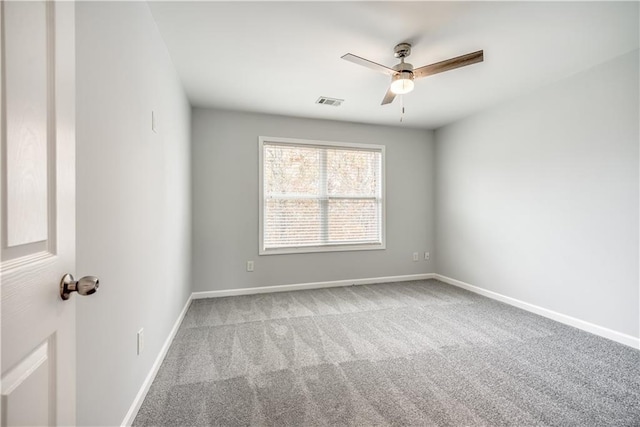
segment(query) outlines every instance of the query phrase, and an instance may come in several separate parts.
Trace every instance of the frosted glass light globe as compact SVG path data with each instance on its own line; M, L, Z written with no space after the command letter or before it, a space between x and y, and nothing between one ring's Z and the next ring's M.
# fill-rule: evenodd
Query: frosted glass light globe
M411 92L414 88L413 74L408 72L403 72L397 74L393 76L392 81L390 88L391 91L396 94L405 94Z

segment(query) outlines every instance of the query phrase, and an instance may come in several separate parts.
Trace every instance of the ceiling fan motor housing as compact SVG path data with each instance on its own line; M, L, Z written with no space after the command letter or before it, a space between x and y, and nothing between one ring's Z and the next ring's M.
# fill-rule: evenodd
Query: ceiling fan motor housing
M392 67L393 69L399 73L409 73L413 74L413 65L409 63L402 62Z

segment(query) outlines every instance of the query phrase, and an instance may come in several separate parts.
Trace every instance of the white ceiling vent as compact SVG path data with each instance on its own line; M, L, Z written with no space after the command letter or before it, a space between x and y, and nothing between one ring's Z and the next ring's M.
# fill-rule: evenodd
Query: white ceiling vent
M344 101L343 99L338 99L325 97L321 96L316 102L317 104L321 104L326 105L337 107L341 105Z

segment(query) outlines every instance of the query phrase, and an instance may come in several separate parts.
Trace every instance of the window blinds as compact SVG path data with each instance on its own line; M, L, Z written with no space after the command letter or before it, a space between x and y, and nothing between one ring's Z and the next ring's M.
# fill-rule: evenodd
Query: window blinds
M327 145L328 146L264 141L262 146L263 172L263 249L292 248L352 245L382 245L382 149Z

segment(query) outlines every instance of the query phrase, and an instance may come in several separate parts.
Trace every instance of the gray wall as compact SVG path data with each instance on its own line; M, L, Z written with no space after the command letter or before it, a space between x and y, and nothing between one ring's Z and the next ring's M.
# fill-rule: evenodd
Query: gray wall
M79 2L77 7L77 275L98 275L101 280L100 291L94 296L78 299L77 351L78 373L78 425L120 425L190 294L190 108L146 2L109 3ZM145 348L142 355L136 356L136 333L141 327L145 329ZM159 133L153 133L150 126L152 109L158 112Z
M432 261L412 262L412 253L433 250L433 151L432 132L419 130L267 115L200 109L192 111L193 257L194 291L203 291L348 279L368 278L433 272ZM386 145L386 246L387 250L258 256L258 139L259 135L377 144ZM246 272L246 260L255 260L255 272Z
M639 135L638 50L507 104L440 129L436 133L436 184L437 272L464 282L637 337L639 313L638 277Z

